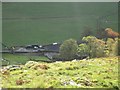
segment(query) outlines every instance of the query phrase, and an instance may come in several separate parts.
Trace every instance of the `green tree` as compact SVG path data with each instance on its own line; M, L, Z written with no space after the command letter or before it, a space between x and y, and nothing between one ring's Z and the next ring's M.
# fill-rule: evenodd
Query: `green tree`
M89 54L91 58L96 57L102 57L106 55L104 51L105 47L105 42L102 40L95 38L97 37L91 36L86 36L88 37L83 37L83 39L82 40L86 42L89 49Z
M63 58L65 60L70 60L74 59L75 55L76 57L77 51L78 46L76 40L72 39L67 39L69 40L64 41L62 45L60 47L60 54L61 58Z
M119 47L118 43L119 45L118 41L119 43L119 39L117 38L116 37L114 41L112 38L108 38L106 44L107 42L107 47L109 52L108 55L111 56L116 56L120 53L118 52L119 50L118 45Z
M76 53L80 56L90 55L89 54L89 50L90 52L88 45L86 44L80 44L78 47L78 53Z

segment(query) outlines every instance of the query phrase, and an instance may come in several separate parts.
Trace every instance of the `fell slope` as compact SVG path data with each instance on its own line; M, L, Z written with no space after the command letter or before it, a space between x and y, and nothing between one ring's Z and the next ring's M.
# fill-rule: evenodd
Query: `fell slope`
M95 58L87 60L77 60L62 62L48 63L34 62L30 63L30 62L25 64L21 66L22 68L18 70L13 70L9 71L8 69L7 74L6 74L2 72L0 73L2 78L2 82L1 84L3 88L118 88L118 57L110 57L106 58Z

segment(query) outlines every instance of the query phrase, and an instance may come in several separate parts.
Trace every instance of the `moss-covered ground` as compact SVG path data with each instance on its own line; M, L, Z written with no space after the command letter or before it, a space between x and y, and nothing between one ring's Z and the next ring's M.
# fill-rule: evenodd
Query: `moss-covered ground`
M41 62L34 62L34 64L30 64L28 63L24 65L21 65L22 68L18 70L13 70L1 71L0 75L1 75L2 80L1 84L3 88L112 88L116 89L119 87L118 84L118 57L108 57L106 58L96 58L85 60L77 60L62 62L47 63Z

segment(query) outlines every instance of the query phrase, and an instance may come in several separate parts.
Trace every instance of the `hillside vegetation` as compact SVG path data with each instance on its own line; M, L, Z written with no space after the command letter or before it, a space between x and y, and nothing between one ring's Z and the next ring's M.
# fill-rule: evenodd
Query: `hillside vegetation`
M13 51L13 52L7 54L5 53L2 54L1 64L4 66L0 68L0 81L1 79L0 85L3 88L51 88L49 89L56 88L105 88L120 89L118 85L118 59L120 54L119 41L119 33L117 32L118 28L117 24L118 22L117 13L117 3L24 3L3 3L3 44L7 45L7 47L11 47L10 51ZM38 50L38 53L18 53L20 54L15 53L13 47L18 45L19 46L24 46L24 47L28 44L32 45L33 44L43 45L51 43L56 42L62 43L59 48L59 52L52 56L50 60L46 57L46 53L48 54L55 53L50 51L40 51L41 48L36 49L31 47L31 50ZM51 63L45 63L47 62L53 62ZM2 63L4 60L4 64Z
M112 27L111 28L116 31L117 31L118 26L117 22L118 23L117 13L113 14L114 12L118 12L117 7L117 3L96 3L69 3L41 3L43 2L35 3L28 3L23 2L19 3L5 3L5 1L2 5L3 13L2 11L3 17L2 21L3 27L2 35L3 43L4 43L9 46L19 45L34 44L47 44L55 42L61 42L67 39L72 38L76 39L78 40L82 38L82 33L85 29L85 27L89 27L94 34L98 31L98 26L97 24L99 20L100 24L100 28ZM100 17L102 19L97 19Z
M62 62L58 61L60 62L48 63L44 63L32 61L27 62L25 65L21 65L21 68L16 70L11 70L13 69L7 70L1 70L1 76L2 80L1 84L3 88L111 88L118 89L118 58L117 56L115 57L100 58L96 58L85 60L86 59L81 60L77 60Z

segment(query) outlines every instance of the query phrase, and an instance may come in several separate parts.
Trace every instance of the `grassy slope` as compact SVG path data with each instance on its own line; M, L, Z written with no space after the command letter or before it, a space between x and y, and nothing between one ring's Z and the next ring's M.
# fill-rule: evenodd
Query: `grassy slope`
M9 75L1 75L3 76L2 81L2 87L9 88L21 88L19 87L26 88L44 88L48 87L61 88L93 88L91 87L98 88L114 88L118 87L118 57L110 57L106 58L96 58L88 60L83 60L74 62L66 61L68 62L54 63L38 63L41 65L45 65L49 67L47 70L41 69L42 68L33 69L34 66L30 68L28 68L24 66L22 70L11 71ZM23 80L26 82L21 85L16 85L16 81L18 80ZM79 86L75 86L70 84L70 82L71 80L78 84L79 84ZM66 82L66 86L65 84Z
M96 21L99 16L103 16L111 13L115 11L117 11L117 4L115 3L3 3L3 43L4 43L11 46L12 45L21 45L35 43L43 44L55 42L60 42L65 40L66 39L71 38L80 39L81 37L81 33L84 29L85 25L86 26L93 28L93 31L96 31ZM107 16L108 23L105 23L103 19L102 23L102 26L105 27L111 27L115 30L117 30L117 13L116 15L112 15L108 17ZM5 19L7 18L17 18L15 19ZM32 18L38 18L36 19L30 19Z
M10 62L10 65L19 64L24 64L28 61L30 60L41 61L48 61L49 59L43 56L35 56L34 54L34 56L30 54L23 55L21 54L22 55L17 54L19 55L15 54L2 54L2 57ZM4 66L4 63L3 64Z

